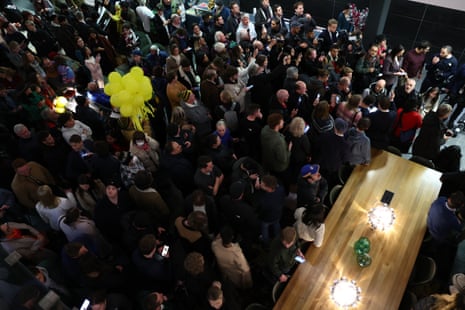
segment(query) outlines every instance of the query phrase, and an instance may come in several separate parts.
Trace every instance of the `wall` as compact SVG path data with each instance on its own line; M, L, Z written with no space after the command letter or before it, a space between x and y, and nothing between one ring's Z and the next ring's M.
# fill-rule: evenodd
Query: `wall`
M416 2L403 0L392 0L384 32L387 36L389 45L402 44L408 49L414 47L417 42L425 39L430 41L433 45L432 51L437 52L441 45L449 44L453 46L455 55L460 61L465 62L465 40L463 40L463 34L465 34L465 12L443 8ZM337 16L348 1L334 0L329 0L309 1L304 1L307 12L310 12L317 21L319 25L324 26L329 18ZM271 4L279 3L283 6L286 16L289 17L293 15L293 3L296 1L275 1L271 0ZM252 13L253 7L257 5L258 0L254 1L241 1L241 9ZM358 1L351 1L359 8L369 7L369 0L360 0Z

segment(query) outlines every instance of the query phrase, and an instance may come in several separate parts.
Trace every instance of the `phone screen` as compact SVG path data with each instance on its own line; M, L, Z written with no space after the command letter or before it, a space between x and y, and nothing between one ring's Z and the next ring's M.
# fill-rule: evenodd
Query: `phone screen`
M300 256L296 256L295 259L299 264L300 262L300 264L305 262L305 258L303 258Z
M166 257L168 253L169 249L169 246L166 245L164 246L163 247L161 254L163 257Z
M89 299L85 299L80 307L80 310L87 310L88 306L89 308L90 303Z

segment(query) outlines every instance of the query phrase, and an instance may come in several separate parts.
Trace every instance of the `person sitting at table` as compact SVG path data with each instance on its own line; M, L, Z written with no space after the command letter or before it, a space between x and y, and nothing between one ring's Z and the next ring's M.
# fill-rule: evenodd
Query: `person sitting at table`
M268 255L266 268L269 273L267 278L273 283L276 281L282 282L287 282L290 276L289 273L296 262L295 258L298 256L304 258L297 241L297 233L295 227L285 227L281 232L280 236L276 237L272 242Z
M319 165L313 164L314 165L307 164L302 167L300 171L300 177L297 182L297 206L307 208L312 206L316 203L323 202L328 192L328 184L325 178L320 175L319 170Z
M321 247L324 237L325 231L325 227L324 220L326 207L323 203L319 203L314 205L310 208L303 208L303 207L295 209L294 217L296 221L294 225L300 239L304 240L306 242L313 242L314 247Z
M441 244L456 244L458 240L457 238L463 229L463 224L455 213L465 206L465 196L463 192L459 191L453 193L448 197L441 196L433 202L429 211L427 221L427 226L430 233L434 240Z

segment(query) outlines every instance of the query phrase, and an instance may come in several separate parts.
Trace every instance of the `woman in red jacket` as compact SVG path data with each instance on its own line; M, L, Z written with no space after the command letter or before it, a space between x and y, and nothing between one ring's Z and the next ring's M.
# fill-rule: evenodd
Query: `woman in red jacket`
M405 108L399 108L397 112L397 117L394 126L393 135L391 144L400 149L402 153L407 153L416 135L416 130L422 126L422 115L418 112L419 104L417 100L410 100L406 102Z

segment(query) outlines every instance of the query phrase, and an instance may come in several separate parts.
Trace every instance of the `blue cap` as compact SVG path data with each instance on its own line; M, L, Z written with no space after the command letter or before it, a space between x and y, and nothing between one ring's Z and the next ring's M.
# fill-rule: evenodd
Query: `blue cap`
M301 176L304 177L304 178L314 174L318 173L320 166L316 164L310 165L312 164L307 164L302 167L300 171Z

